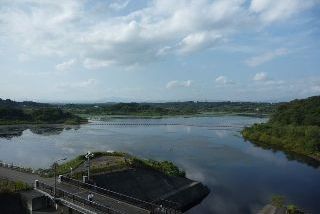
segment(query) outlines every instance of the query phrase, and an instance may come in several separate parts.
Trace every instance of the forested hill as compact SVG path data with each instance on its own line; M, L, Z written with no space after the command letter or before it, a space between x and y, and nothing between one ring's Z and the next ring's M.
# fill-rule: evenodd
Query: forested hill
M81 119L73 115L84 115L87 117L97 115L111 115L150 116L165 116L188 115L232 114L254 116L263 116L268 115L273 112L275 108L278 104L266 103L244 102L196 102L192 101L184 102L148 103L103 103L81 104L56 104L38 103L30 101L17 102L9 99L0 99L0 124L23 123L61 123L73 121L73 123L77 123Z
M41 124L46 123L55 124L59 124L63 123L68 124L79 124L88 120L79 117L69 112L64 111L60 108L49 104L38 103L32 102L26 101L28 102L16 102L8 99L4 100L0 99L0 125L21 124Z
M52 105L45 103L39 103L31 101L27 101L19 102L8 99L1 99L0 97L0 107L7 107L16 108L31 107L29 108L38 107L48 107Z
M251 127L245 128L242 132L244 138L256 144L263 146L273 146L277 148L280 148L286 151L291 151L311 157L320 161L320 96L315 96L305 99L292 101L288 103L280 105L270 119L268 123L262 124L256 124Z
M189 101L187 102L176 102L154 103L107 103L85 104L68 104L63 106L63 108L71 112L79 114L104 115L127 115L150 116L177 115L211 114L234 114L257 115L267 115L273 112L277 104L267 103L243 102L199 102Z
M320 126L320 96L315 96L306 99L300 100L295 100L285 104L280 105L276 110L276 111L272 116L270 122L285 125L296 125L301 126L303 125Z

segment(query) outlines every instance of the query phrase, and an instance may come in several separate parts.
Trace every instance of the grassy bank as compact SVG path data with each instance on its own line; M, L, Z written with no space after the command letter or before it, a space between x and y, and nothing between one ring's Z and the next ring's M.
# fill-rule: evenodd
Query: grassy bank
M134 157L134 158L131 159L131 165L135 167L138 167L147 168L159 171L164 173L170 176L176 176L185 177L185 171L182 170L171 162L167 161L157 161L149 159L142 159Z
M143 159L135 157L126 153L118 152L93 152L93 158L91 161L91 173L99 173L117 170L128 168L140 167L159 171L170 176L179 176L184 177L186 173L171 162L167 161L158 161L147 159ZM81 155L73 159L58 165L56 169L58 174L66 174L70 172L71 167L74 171L79 167L85 163L86 159L84 155ZM50 177L54 175L53 167L52 169L40 170L40 174L44 176L48 176ZM97 160L102 157L113 157L112 161L113 163L104 162L100 163ZM78 172L74 173L74 177L79 177L84 172Z
M20 191L29 190L32 188L27 184L23 182L16 181L12 181L5 179L1 179L0 177L0 193L11 193Z

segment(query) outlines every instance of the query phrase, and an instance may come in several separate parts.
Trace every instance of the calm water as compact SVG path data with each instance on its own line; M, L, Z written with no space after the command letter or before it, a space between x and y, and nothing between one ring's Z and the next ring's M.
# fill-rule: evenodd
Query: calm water
M134 126L98 125L102 122L95 122L70 129L65 129L61 127L0 127L0 160L37 168L42 167L47 167L56 159L66 157L70 159L85 151L108 150L124 151L142 157L160 160L170 160L186 170L187 177L202 182L210 188L211 194L200 204L192 209L187 213L254 213L270 200L272 195L279 194L285 196L288 202L296 204L315 214L320 213L320 169L298 161L293 157L288 157L284 153L260 148L242 139L239 132L242 126L263 121L263 119L243 117L226 116L222 117L171 118L161 119L115 119L108 122L141 123L156 123L160 124L173 123L180 125ZM222 125L231 125L234 127L218 127Z

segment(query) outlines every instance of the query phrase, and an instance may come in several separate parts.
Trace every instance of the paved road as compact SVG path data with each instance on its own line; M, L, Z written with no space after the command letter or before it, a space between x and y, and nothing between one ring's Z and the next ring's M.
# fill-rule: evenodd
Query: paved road
M54 183L54 179L52 178L43 178L36 174L21 172L7 168L0 167L0 177L10 179L8 180L16 181L20 181L30 184L28 185L33 185L34 181L37 180L41 181L50 185L53 185Z
M99 204L109 207L113 208L113 209L124 213L141 214L146 214L151 212L143 209L124 202L119 201L117 200L100 194L94 193L94 201ZM14 181L22 181L29 184L29 185L33 185L34 181L38 180L52 186L54 185L54 178L43 178L38 175L34 174L21 172L7 168L0 167L0 177L8 179ZM88 190L77 187L69 184L63 183L57 183L57 187L63 190L79 196L84 199L87 199L89 192Z
M95 202L104 206L113 208L115 210L119 211L123 213L141 214L145 214L150 213L150 212L146 210L127 203L126 202L122 202L104 195L96 193L92 193L94 194L94 202ZM62 189L73 194L81 197L82 198L87 199L87 197L90 192L89 190L77 187L69 184L63 183L57 185L57 187Z

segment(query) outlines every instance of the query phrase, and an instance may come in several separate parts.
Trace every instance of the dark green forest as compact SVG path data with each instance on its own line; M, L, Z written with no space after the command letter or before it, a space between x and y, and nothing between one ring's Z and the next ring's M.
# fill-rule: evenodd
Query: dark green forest
M244 138L253 142L259 145L260 144L270 145L284 150L291 151L301 154L320 160L320 96L316 96L305 99L292 101L281 105L277 107L275 112L271 116L269 122L262 124L256 124L251 127L245 128L242 132Z

